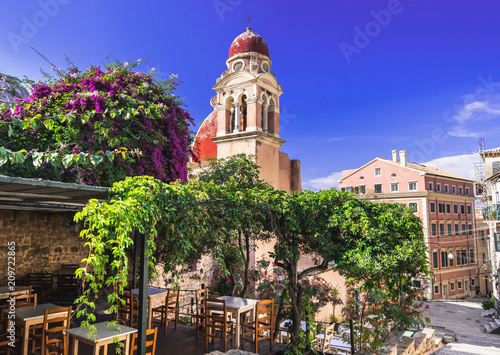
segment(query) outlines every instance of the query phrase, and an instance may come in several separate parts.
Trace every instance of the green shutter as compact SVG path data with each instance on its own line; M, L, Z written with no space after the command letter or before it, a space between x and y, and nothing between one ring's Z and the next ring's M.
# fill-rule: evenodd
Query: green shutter
M494 233L494 237L495 247L496 252L500 252L500 233Z

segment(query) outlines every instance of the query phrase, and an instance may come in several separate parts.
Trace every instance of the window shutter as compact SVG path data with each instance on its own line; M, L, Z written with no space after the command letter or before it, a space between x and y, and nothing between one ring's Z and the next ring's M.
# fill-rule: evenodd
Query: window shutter
M494 237L495 247L496 252L500 252L500 233L494 233Z

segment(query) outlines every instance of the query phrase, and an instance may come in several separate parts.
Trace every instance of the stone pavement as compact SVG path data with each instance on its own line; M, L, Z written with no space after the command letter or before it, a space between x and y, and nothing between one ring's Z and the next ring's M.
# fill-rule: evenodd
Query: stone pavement
M436 330L436 338L448 335L455 336L457 341L446 345L434 353L440 355L457 354L461 355L470 354L480 354L485 355L496 354L500 355L500 335L494 334L488 334L484 332L484 325L489 322L491 318L481 316L482 309L480 303L486 299L472 298L468 298L464 300L434 301L428 302L429 308L425 313L426 317L430 318L430 322L428 326Z

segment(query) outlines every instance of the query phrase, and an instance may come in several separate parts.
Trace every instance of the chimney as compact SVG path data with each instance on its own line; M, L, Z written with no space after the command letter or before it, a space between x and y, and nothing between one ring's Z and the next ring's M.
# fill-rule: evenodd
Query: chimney
M398 162L398 151L396 150L392 150L392 161L394 162Z
M402 166L406 167L407 165L407 155L406 150L403 150L399 152L400 154L400 162L401 166Z

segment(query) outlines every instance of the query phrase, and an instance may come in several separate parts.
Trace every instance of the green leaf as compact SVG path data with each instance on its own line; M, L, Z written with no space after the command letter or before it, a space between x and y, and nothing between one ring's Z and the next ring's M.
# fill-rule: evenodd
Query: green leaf
M68 123L71 124L75 121L76 118L77 117L72 114L68 114L67 117Z
M52 130L54 127L55 121L53 119L49 119L44 122L45 127L49 130Z
M22 121L16 118L13 118L12 121L13 126L15 127L19 126L22 122Z
M91 159L92 164L95 166L97 165L105 159L102 156L98 155L92 155L90 159Z
M39 168L43 163L43 158L44 154L41 152L35 152L32 154L32 158L33 164L35 168Z
M37 120L32 120L30 123L32 129L36 132L40 127L40 122L36 121Z
M14 134L13 126L11 125L10 124L8 131L8 137L12 137Z
M68 154L63 157L62 162L64 167L67 168L72 165L74 156L72 155L74 154Z

